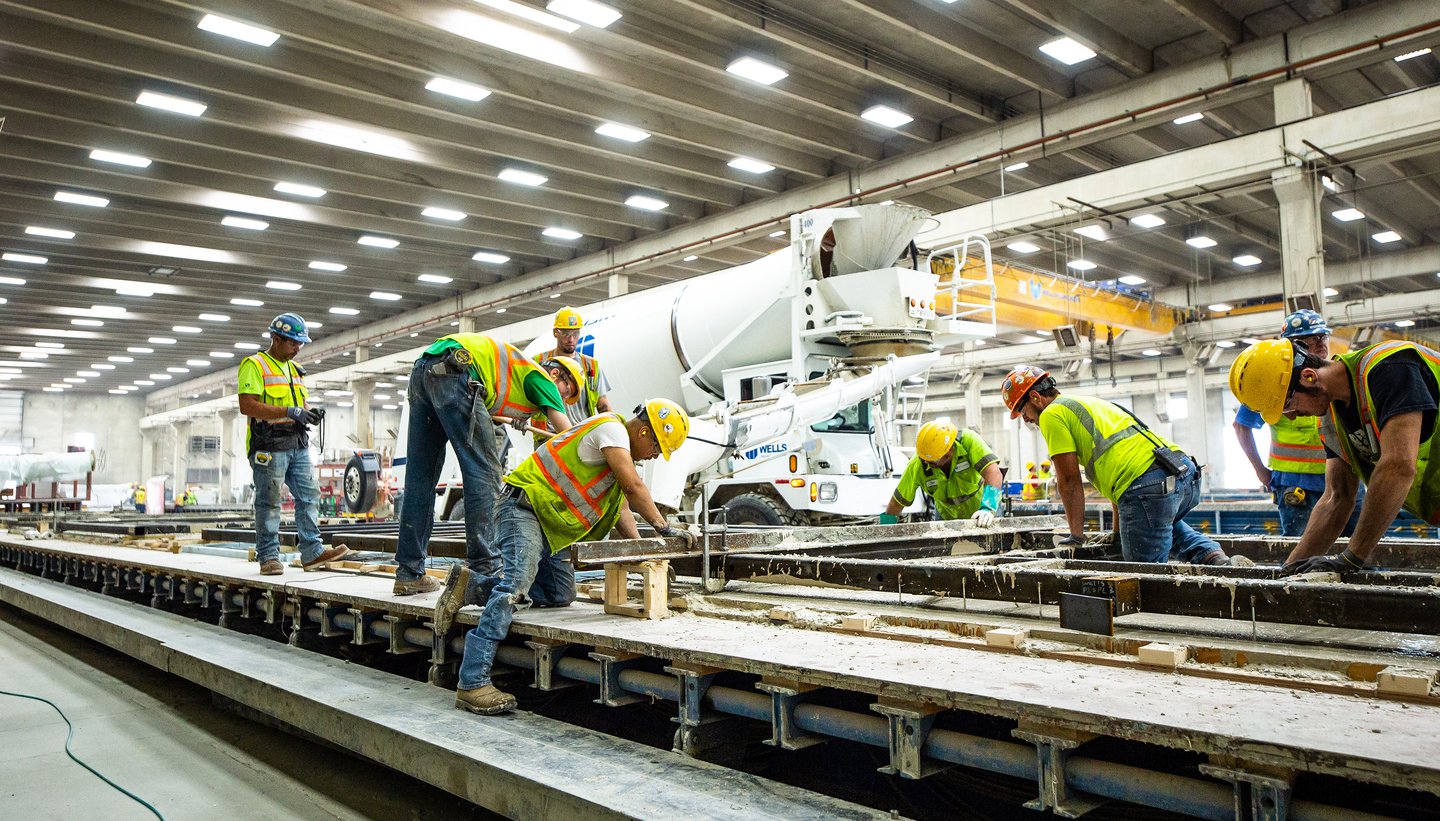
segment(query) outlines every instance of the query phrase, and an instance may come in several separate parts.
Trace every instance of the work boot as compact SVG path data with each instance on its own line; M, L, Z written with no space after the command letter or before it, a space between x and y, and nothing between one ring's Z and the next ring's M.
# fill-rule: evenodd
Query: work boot
M517 701L512 695L500 690L492 684L473 689L457 689L455 707L482 715L494 715L510 711L517 706Z
M1247 556L1241 555L1235 555L1229 557L1228 563L1230 567L1247 568L1255 567L1255 562Z
M323 569L324 565L341 559L350 553L349 549L344 545L337 545L325 550L314 559L307 562L302 562L302 570L308 572Z
M442 588L441 584L427 574L414 579L402 580L397 576L391 593L396 596L403 596L433 592Z
M260 575L272 576L281 575L284 573L284 567L281 561L277 559L270 559L263 562L260 567Z
M473 572L464 564L457 564L451 567L446 579L444 589L439 598L433 619L434 632L439 636L446 635L458 611L468 603L466 600Z

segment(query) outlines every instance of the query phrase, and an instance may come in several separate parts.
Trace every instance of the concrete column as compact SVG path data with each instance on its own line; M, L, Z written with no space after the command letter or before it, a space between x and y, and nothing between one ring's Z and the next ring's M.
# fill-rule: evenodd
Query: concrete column
M1291 308L1290 299L1309 296L1315 308L1323 313L1324 267L1322 242L1320 201L1323 190L1316 175L1299 168L1285 168L1272 173L1272 185L1278 201L1281 227L1282 279L1287 313Z
M1276 126L1311 118L1314 114L1310 83L1307 79L1297 78L1275 85L1273 92L1273 102Z
M629 278L628 274L622 273L613 273L608 276L609 297L615 297L629 293Z
M353 379L349 387L353 394L353 433L356 447L363 448L372 448L373 444L371 424L371 398L373 393L374 379Z
M154 453L157 437L155 428L140 429L141 442L140 463L140 474L137 478L138 481L143 482L154 474Z
M478 317L472 315L466 315L459 319L460 324L454 331L461 333L475 333L479 331Z
M189 456L188 447L191 428L191 421L171 422L175 435L173 453L171 488L177 499L183 493L186 486L186 479Z
M239 414L238 408L218 411L220 424L219 477L219 493L218 500L221 505L234 502L234 479L233 475L235 462L235 424Z
M372 349L370 345L364 344L359 344L354 350L354 362L357 363L368 361Z
M1205 364L1196 362L1196 352L1187 350L1186 390L1188 399L1188 414L1187 425L1189 442L1182 444L1200 465L1219 465L1219 460L1212 457L1210 452L1209 427L1209 409L1207 399ZM1208 491L1213 479L1213 471L1206 471L1202 476L1201 491Z

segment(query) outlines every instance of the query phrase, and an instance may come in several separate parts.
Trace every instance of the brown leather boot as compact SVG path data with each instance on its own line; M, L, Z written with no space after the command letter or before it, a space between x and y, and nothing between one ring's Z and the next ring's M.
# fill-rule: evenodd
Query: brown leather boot
M513 696L498 689L493 684L469 690L461 689L456 690L456 708L483 715L495 715L510 711L516 707L517 701Z
M323 569L326 564L335 561L340 560L350 552L345 545L336 545L324 551L311 561L302 563L302 569L307 572Z
M428 575L423 575L415 579L402 580L397 577L392 588L392 594L396 596L402 596L434 592L441 588L441 584Z
M284 565L277 559L270 559L262 563L260 569L260 574L269 576L282 575L284 572Z
M446 579L444 589L439 598L432 622L434 631L437 636L442 636L447 633L457 613L466 603L466 594L469 588L472 571L462 563L451 567Z

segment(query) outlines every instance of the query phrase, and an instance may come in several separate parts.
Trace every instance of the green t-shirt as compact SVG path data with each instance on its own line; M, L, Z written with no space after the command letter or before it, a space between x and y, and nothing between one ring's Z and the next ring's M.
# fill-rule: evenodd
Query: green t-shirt
M1049 404L1039 415L1039 427L1052 459L1059 454L1075 453L1090 481L1105 498L1115 503L1134 480L1149 469L1154 461L1155 440L1174 450L1182 450L1179 446L1151 432L1148 437L1140 431L1135 419L1115 404L1098 398L1065 394ZM1097 460L1095 453L1097 440L1107 444ZM1078 414L1072 404L1081 410Z
M981 506L984 482L980 471L998 459L978 433L967 429L961 431L952 449L952 459L948 470L935 469L917 456L911 459L902 475L893 497L903 508L913 502L917 491L922 491L935 502L937 512L941 519L949 520L967 518Z
M531 373L526 375L522 385L526 398L534 405L542 409L553 409L565 414L565 406L557 387L548 377L539 373ZM423 352L428 355L440 355L452 349L464 347L456 339L442 338L437 340ZM478 371L471 365L472 376L479 378Z

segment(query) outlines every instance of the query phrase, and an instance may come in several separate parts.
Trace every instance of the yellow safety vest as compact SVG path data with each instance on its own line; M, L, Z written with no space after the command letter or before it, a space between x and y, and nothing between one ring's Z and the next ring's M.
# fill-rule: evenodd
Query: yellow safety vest
M1380 428L1374 416L1374 403L1368 384L1368 377L1372 369L1387 358L1402 351L1412 351L1418 355L1440 385L1440 352L1409 342L1386 342L1333 357L1344 365L1354 388L1353 396L1360 423L1358 431L1343 429L1333 403L1328 414L1321 418L1320 430L1325 444L1342 458L1367 485L1380 455ZM1440 470L1440 437L1432 430L1430 436L1420 442L1416 456L1416 474L1403 505L1404 510L1433 525L1440 525Z
M588 406L586 416L592 416L596 413L599 399L599 366L596 358L577 352L567 355L578 363L586 382L584 396ZM559 355L557 350L553 349L537 358L540 360L549 359Z
M1033 469L1028 471L1021 492L1022 500L1038 500L1040 496L1040 491L1039 476L1037 471Z
M1271 470L1305 474L1324 474L1326 459L1318 425L1319 420L1314 417L1299 417L1293 420L1282 417L1270 427L1272 433L1269 458L1269 466Z
M1082 435L1075 437L1077 459L1085 466L1087 477L1100 493L1112 502L1116 502L1134 480L1153 466L1156 441L1178 452L1180 447L1151 432L1147 436L1133 417L1112 403L1098 398L1061 395L1042 411L1042 418L1054 408L1067 408L1077 419Z
M602 539L608 535L617 520L624 497L608 464L588 465L579 458L580 440L600 425L612 421L624 424L624 419L619 413L606 413L592 418L552 438L505 478L505 483L519 488L525 492L553 552L559 552L575 542Z
M263 381L261 400L264 404L283 407L297 406L304 407L308 398L308 391L304 382L304 372L293 360L283 363L277 362L264 352L257 352L245 358L258 364ZM280 426L296 424L291 420L286 418L274 420L258 420L251 418L246 428L248 453L253 430L256 424L267 424Z
M146 502L147 494L145 490L142 488L136 490L134 494L134 501L138 504L143 504Z
M549 379L549 374L528 359L514 346L480 334L460 333L441 338L456 341L470 356L472 365L486 388L486 408L493 415L526 418L540 409L525 396L524 379L531 373L538 373Z

